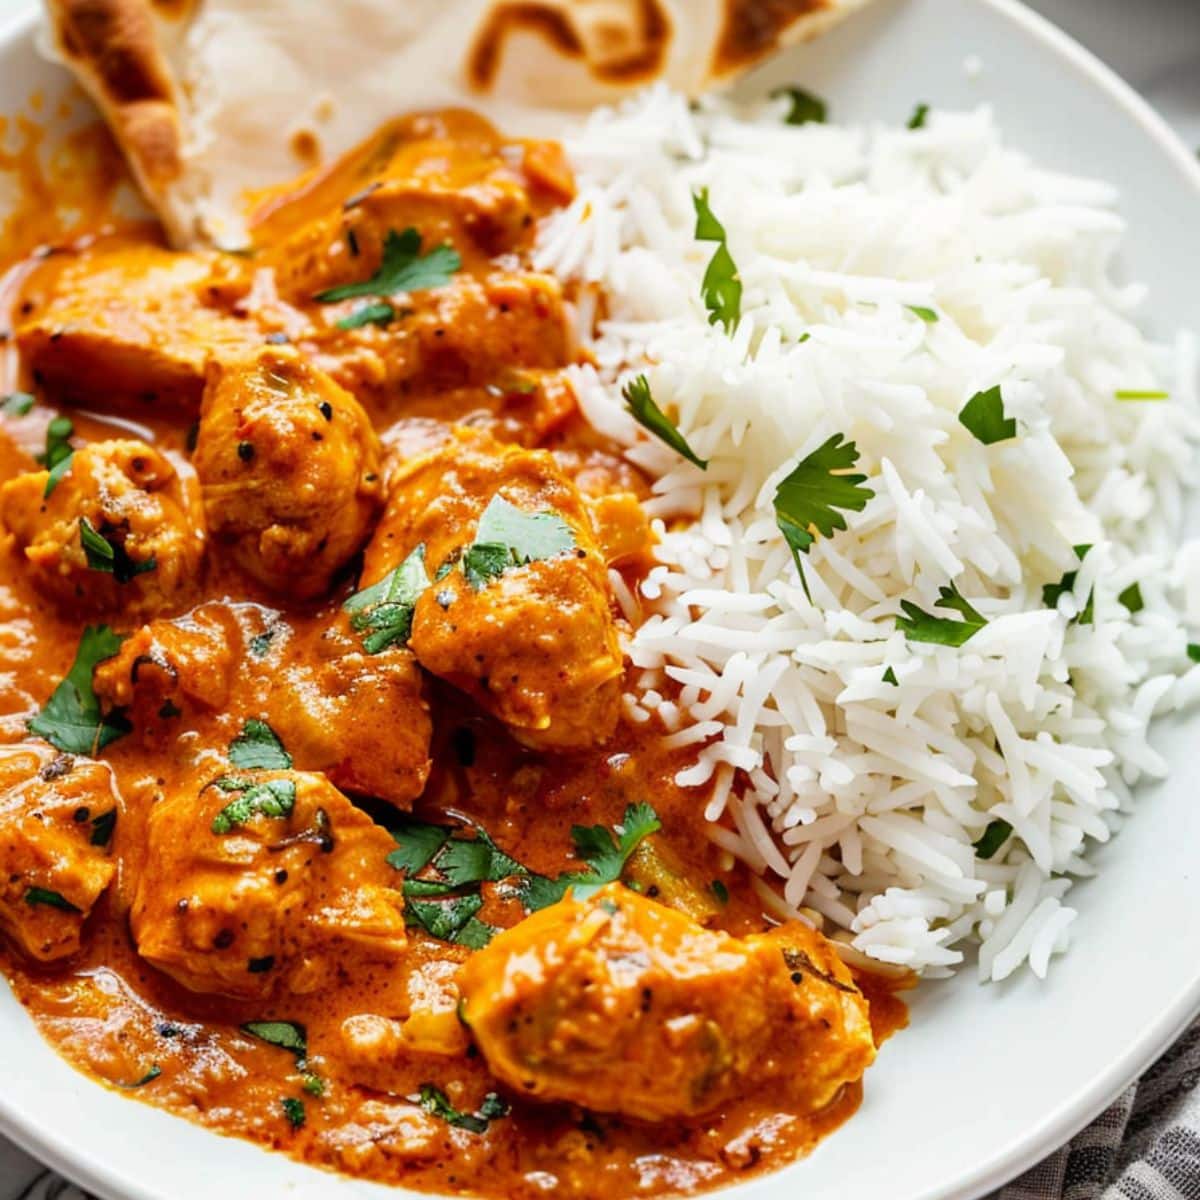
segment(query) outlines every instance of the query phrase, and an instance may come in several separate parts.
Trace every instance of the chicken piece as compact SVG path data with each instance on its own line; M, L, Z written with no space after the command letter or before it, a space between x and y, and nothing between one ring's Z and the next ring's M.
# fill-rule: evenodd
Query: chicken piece
M46 497L47 471L26 473L0 486L0 525L14 537L37 589L71 615L117 613L128 620L180 608L195 590L205 548L203 515L197 498L165 456L139 440L97 442L75 451L68 471Z
M86 917L113 878L115 867L107 849L119 808L110 768L92 760L58 754L47 746L23 744L0 748L0 929L29 957L40 962L57 961L78 951Z
M251 361L229 367L214 363L209 373L193 461L200 479L211 536L228 547L233 557L246 572L272 590L302 600L326 593L334 575L361 547L382 501L378 440L364 411L352 396L288 348L267 347Z
M216 288L228 265L212 256L175 254L144 242L106 242L96 249L52 255L39 264L22 289L15 331L18 348L35 381L50 396L74 404L91 404L106 411L120 410L134 414L171 410L192 416L199 408L208 360L239 356L262 340L258 329L206 305L209 286Z
M272 669L273 684L267 702L269 718L301 769L324 772L338 788L377 797L406 809L423 790L431 765L429 751L432 727L422 674L411 652L398 644L369 654L343 616L328 627L313 626L286 644L279 664Z
M793 924L744 939L704 929L685 916L615 884L603 888L585 903L569 897L506 931L466 962L460 973L464 1017L492 1073L519 1094L652 1121L703 1115L754 1086L788 1096L790 1104L813 1113L830 1103L844 1085L858 1080L875 1055L867 1003L828 941L804 925Z
M372 969L382 975L395 968L407 948L401 893L392 887L396 875L384 860L395 844L386 831L349 803L323 776L289 771L231 771L157 803L147 821L147 859L154 869L140 873L131 913L131 926L140 955L193 991L239 997L262 997L277 992L310 993L329 986L340 976L363 979Z
M379 267L386 234L416 228L426 249L449 241L491 257L512 250L530 237L536 214L530 187L556 198L574 189L560 151L556 163L552 145L506 143L485 119L462 110L409 115L389 122L363 144L320 173L277 195L257 213L252 233L264 260L273 264L280 292L303 301L322 289L368 277Z
M383 326L369 325L347 332L331 324L313 334L313 344L319 349L314 361L346 387L380 405L421 392L437 392L468 387L504 387L515 369L541 370L559 368L572 362L573 352L560 285L553 277L533 272L496 272L480 278L457 274L447 286L421 295L420 303L408 309L398 300L393 306L396 316ZM325 315L330 323L349 315L367 302L359 300L329 306Z
M159 722L197 711L217 711L226 707L239 673L243 669L244 637L235 606L212 601L176 619L154 621L128 636L115 656L98 664L93 678L94 691L106 708L130 709L133 726L142 731L154 730Z
M534 747L576 748L605 741L617 721L622 662L603 557L598 550L584 503L548 453L501 446L486 436L459 429L446 446L405 465L395 477L387 508L366 553L362 580L369 585L382 579L422 545L427 572L437 581L416 599L409 643L421 665L465 691L506 724L518 739ZM555 525L567 536L555 554L525 562L522 546L510 547L503 567L485 577L465 570L482 517L493 501Z

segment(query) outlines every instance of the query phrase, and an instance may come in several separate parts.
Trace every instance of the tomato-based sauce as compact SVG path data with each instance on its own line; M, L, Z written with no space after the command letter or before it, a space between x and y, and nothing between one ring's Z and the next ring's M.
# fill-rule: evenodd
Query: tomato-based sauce
M748 877L706 836L703 792L674 784L688 751L664 749L660 725L627 721L621 696L626 623L612 586L634 590L654 556L642 477L580 417L565 369L580 361L570 293L531 262L536 222L572 197L571 172L555 144L505 140L471 113L402 117L340 162L260 199L248 246L185 254L168 250L152 226L113 219L111 162L92 155L92 206L56 225L47 204L36 237L7 235L2 318L9 352L0 456L0 964L45 1036L75 1066L131 1097L329 1169L430 1190L498 1196L666 1194L709 1188L791 1160L853 1113L873 1047L905 1022L896 981L850 973L819 933L769 919Z

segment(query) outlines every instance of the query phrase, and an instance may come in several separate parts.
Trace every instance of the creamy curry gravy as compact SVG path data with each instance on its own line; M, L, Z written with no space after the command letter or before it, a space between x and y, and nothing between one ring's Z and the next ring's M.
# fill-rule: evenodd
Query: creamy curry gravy
M582 421L561 369L579 358L561 285L528 265L535 221L572 196L572 176L556 145L505 140L474 115L450 111L395 120L344 160L261 199L252 244L233 253L173 254L150 227L115 220L109 203L119 175L101 141L90 148L72 227L50 227L43 175L27 162L30 202L6 229L9 386L37 396L27 414L11 402L0 422L0 915L0 964L46 1038L79 1069L135 1098L327 1168L430 1190L503 1196L664 1194L712 1187L795 1158L854 1111L871 1042L847 1054L867 999L876 1042L903 1023L903 1007L885 980L848 974L816 934L773 931L743 871L723 863L703 832L703 798L672 783L684 759L661 748L661 730L621 719L619 626L606 571L634 586L652 558L643 479ZM519 878L487 878L462 890L482 903L448 941L414 918L403 871L386 861L419 822L453 828L460 844L483 832L511 859L546 879L589 869L572 844L572 825L614 829L632 804L650 804L662 825L625 863L622 887L542 910L514 935L489 936L526 918ZM82 679L115 737L92 755L61 750L26 729L70 670L86 626L126 634ZM498 493L524 514L552 514L570 549L522 563L520 552L471 576L469 550L484 507ZM344 609L347 598L391 575L420 545L429 584L410 610ZM74 460L50 492L40 464L52 416L69 416ZM338 298L337 290L414 260L430 273L421 286ZM566 982L563 945L590 921L600 976ZM304 1051L247 1033L249 1022L283 1022L304 1033ZM611 1045L586 1020L608 1012L631 1030ZM631 1015L612 944L641 981ZM110 550L97 569L82 545L84 520ZM458 969L477 953L485 979L466 997ZM711 976L708 955L728 955L729 974ZM444 882L435 864L409 876ZM824 1081L823 1092L780 1080Z

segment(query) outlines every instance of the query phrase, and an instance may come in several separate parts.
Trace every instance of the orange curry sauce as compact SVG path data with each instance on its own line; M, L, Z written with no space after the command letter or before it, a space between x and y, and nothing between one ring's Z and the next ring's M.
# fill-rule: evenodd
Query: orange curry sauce
M724 864L703 831L703 797L672 784L685 759L661 749L657 730L620 721L620 652L606 670L620 628L605 571L616 568L633 587L651 559L644 480L582 421L561 369L580 358L561 285L529 265L535 221L571 197L573 181L556 145L505 140L469 113L397 119L344 160L263 201L248 248L182 255L164 249L154 227L112 219L113 158L92 148L90 205L78 199L70 228L14 222L6 232L8 385L37 395L0 419L0 964L46 1038L78 1068L138 1099L329 1169L435 1191L517 1197L657 1195L709 1188L794 1159L856 1109L861 1065L818 1111L752 1071L715 1108L641 1121L597 1080L594 1111L548 1087L532 1100L488 1069L492 1051L462 1023L457 971L475 950L407 920L390 829L409 819L483 831L524 868L548 877L585 868L572 847L572 825L618 826L628 805L648 801L663 824L626 866L630 905L656 896L713 930L751 936L770 927L743 871ZM84 627L105 624L127 638L87 682L119 735L92 755L60 753L27 729L71 667ZM500 487L517 507L560 514L576 544L568 555L512 566L474 589L460 563L487 495ZM429 576L449 565L416 604L411 636L371 652L342 603L392 570L420 539ZM420 235L418 259L447 244L441 278L395 295L324 295L372 278L408 230ZM479 883L476 922L502 930L526 915L510 879ZM39 463L52 416L71 419L74 462L49 495ZM295 768L236 760L231 745L257 720L279 737ZM903 1005L881 980L860 976L877 1042L904 1023ZM250 785L239 773L289 788L291 813L228 813ZM833 1004L854 985L833 981L806 956L790 978ZM240 1030L257 1021L289 1022L307 1038L303 1055ZM90 566L79 532L84 519L135 574ZM449 1123L428 1097L488 1120Z

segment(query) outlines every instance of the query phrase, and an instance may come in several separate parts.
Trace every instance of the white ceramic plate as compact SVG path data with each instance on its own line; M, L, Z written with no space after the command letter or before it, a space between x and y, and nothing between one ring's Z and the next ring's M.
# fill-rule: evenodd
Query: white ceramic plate
M976 1200L1053 1150L1099 1112L1172 1041L1200 1008L1200 806L1195 800L1194 743L1182 723L1159 731L1158 744L1179 769L1169 784L1144 792L1136 819L1095 857L1103 877L1076 889L1075 947L1042 984L1026 973L1004 985L981 989L969 975L924 989L912 1006L912 1027L888 1044L867 1079L867 1096L860 1113L801 1164L734 1189L738 1200ZM1151 285L1145 323L1160 334L1184 324L1200 329L1200 293L1193 274L1200 259L1200 168L1162 122L1117 77L1049 25L1010 0L880 0L877 6L824 40L790 53L760 72L764 85L793 79L831 100L834 118L905 121L918 100L947 108L992 103L1010 140L1049 164L1118 181L1131 227L1123 270ZM0 986L0 1130L105 1200L318 1200L364 1200L405 1194L311 1170L242 1142L218 1139L183 1120L107 1092L75 1073L47 1048L7 989ZM13 112L37 86L53 96L62 77L35 57L28 20L0 29L0 112Z

